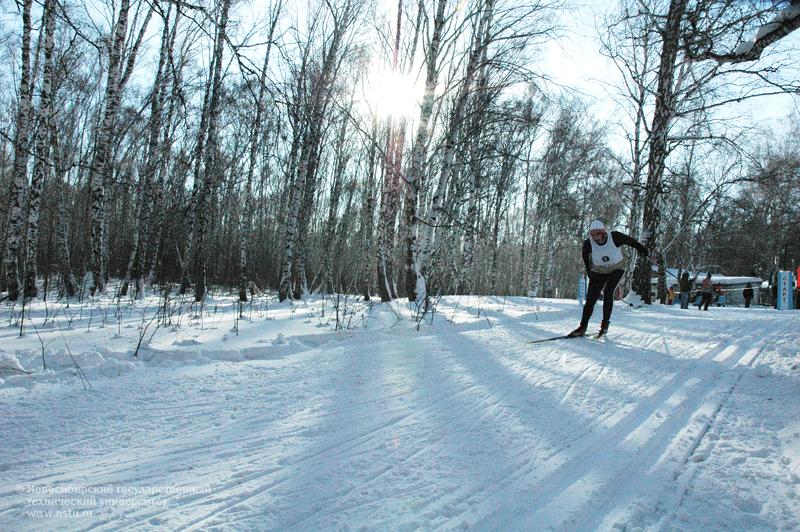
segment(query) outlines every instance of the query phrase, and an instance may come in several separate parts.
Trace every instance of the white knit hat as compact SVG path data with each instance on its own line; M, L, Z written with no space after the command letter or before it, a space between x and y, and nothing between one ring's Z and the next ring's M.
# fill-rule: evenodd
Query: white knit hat
M599 220L595 220L590 224L589 231L602 231L607 232L605 225Z

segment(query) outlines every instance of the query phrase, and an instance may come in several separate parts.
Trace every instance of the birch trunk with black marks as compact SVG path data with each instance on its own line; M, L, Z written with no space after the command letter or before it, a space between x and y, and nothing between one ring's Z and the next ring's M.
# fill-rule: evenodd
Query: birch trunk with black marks
M192 175L193 179L192 188L186 208L187 228L181 262L181 268L182 272L179 293L183 296L191 286L192 282L191 278L193 265L195 260L195 234L198 210L197 205L201 195L203 180L203 165L207 139L210 110L210 103L213 85L213 79L216 68L216 53L209 67L210 72L206 84L200 122L197 137L192 156L193 166ZM217 47L218 32L215 36L215 51Z
M427 151L434 105L435 94L439 76L439 57L444 27L446 22L445 11L447 0L438 0L433 25L433 30L429 48L426 52L426 74L425 87L420 109L417 129L411 152L411 162L406 178L406 221L409 225L406 247L406 284L409 301L416 301L419 305L427 295L418 293L418 282L422 277L422 271L417 244L420 227L417 213L420 203L419 193L422 185L424 165L427 157Z
M301 154L298 168L303 177L304 186L301 193L300 210L298 214L297 232L295 241L296 251L294 258L293 297L299 299L309 292L308 282L306 270L306 241L309 231L309 225L313 212L317 187L316 182L320 159L323 136L322 123L325 115L312 110L312 118Z
M163 135L160 143L159 166L158 172L159 178L159 183L155 190L153 201L155 211L157 215L155 227L156 231L155 237L144 243L148 246L147 255L150 257L147 276L148 282L152 284L156 278L163 237L166 225L166 208L164 197L167 185L167 175L171 156L175 126L173 119L181 97L183 74L183 69L187 63L188 50L184 49L176 63L175 58L175 44L181 17L181 9L176 9L175 20L172 25L170 41L168 48L168 63L170 67L164 81L171 77L171 85L168 108L164 119Z
M415 261L416 285L424 287L429 283L429 263L434 248L436 228L440 224L448 185L454 169L455 152L458 138L462 133L465 111L476 75L480 65L484 47L489 45L487 38L492 17L494 0L487 0L478 15L480 19L475 32L464 74L449 119L448 128L445 135L440 174L424 225L420 229L419 246ZM420 294L415 294L415 299L419 300Z
M36 285L40 211L42 190L50 168L50 146L51 118L53 113L52 94L54 38L55 28L55 0L46 0L43 10L44 46L44 54L43 75L40 89L39 122L35 139L35 157L32 180L28 200L28 218L24 291L26 297L37 297Z
M319 276L320 280L319 285L322 292L329 294L335 291L333 272L333 254L338 251L336 244L338 212L345 175L351 154L346 147L347 118L343 117L336 143L335 163L329 197L328 216L324 231L322 243L323 247L323 262Z
M641 119L637 117L636 123L634 127L634 135L631 141L632 164L631 179L631 199L628 217L627 230L627 235L638 235L640 224L640 208L641 200L643 164L642 165L643 149L642 129L646 124L642 123L644 118L643 113L645 102L644 86L641 86L642 90L640 94L640 115ZM629 289L632 284L632 276L626 275L625 284L625 288Z
M211 193L218 179L217 157L219 120L222 85L222 64L230 4L232 0L222 0L220 17L217 27L216 45L214 53L214 66L212 78L208 112L208 129L207 140L203 162L202 187L194 207L197 224L197 242L194 252L193 262L194 298L197 303L204 299L206 292L207 273L206 268L206 250L207 226Z
M31 68L30 64L31 22L31 14L32 0L23 0L22 5L22 18L23 26L21 46L21 68L19 92L19 104L17 109L14 145L14 160L11 187L11 201L9 209L5 250L3 258L4 272L4 289L8 291L7 298L12 301L18 299L22 287L19 264L19 259L22 230L25 218L25 199L26 195L31 103Z
M387 302L397 298L397 294L392 251L395 243L397 219L399 208L400 178L398 155L398 146L401 155L404 135L398 128L393 127L390 121L386 128L386 144L382 161L383 177L381 191L381 200L378 225L378 263L377 267L378 285L378 291L382 302Z
M120 70L120 75L117 87L118 108L119 101L133 71L137 57L146 34L149 23L155 10L155 4L150 3L136 37L129 49L123 44L120 62L125 64L125 68ZM107 283L109 279L108 265L110 254L110 237L108 211L114 207L114 195L105 193L103 212L104 211L101 247L102 261L104 265L103 284ZM113 176L114 168L113 161L117 158L116 154L118 139L114 137L117 133L117 127L110 136L110 153L108 158L111 163L107 166L106 178L106 188L110 182L119 181ZM145 205L139 204L133 220L138 220ZM132 22L131 31L136 27L139 13L137 9ZM134 240L134 246L138 237L138 231ZM125 156L121 155L120 159L125 161ZM139 226L135 225L137 232ZM111 224L116 222L112 219Z
M297 175L292 184L290 201L287 216L284 250L279 288L280 302L291 296L298 297L307 290L305 255L305 239L315 191L315 182L319 161L325 115L332 98L331 89L342 58L341 53L346 33L356 19L360 7L356 2L347 1L342 13L332 13L334 20L334 29L329 42L324 50L319 72L311 81L308 110L304 117L308 124L298 165Z
M489 104L487 91L488 83L488 61L487 54L488 46L483 46L480 69L476 86L476 92L471 112L470 127L468 133L472 140L469 144L469 160L467 165L470 177L467 187L467 210L465 222L461 264L457 272L456 293L460 295L468 293L477 236L478 222L478 208L483 185L483 150L484 146L481 135ZM526 217L523 217L523 234L525 234ZM524 261L524 253L525 245L521 246L522 261ZM527 204L527 186L524 197ZM486 32L490 31L487 25ZM487 34L485 41L489 38Z
M631 204L629 212L627 229L629 235L634 235L638 234L638 230L640 217L640 206L642 186L643 168L644 147L646 140L644 137L646 127L644 111L647 104L646 97L646 87L640 83L638 89L636 102L637 110L637 117L634 126L633 138L630 141L631 156L632 161L631 180L630 185L632 189Z
M127 29L130 0L121 0L118 17L115 23L109 58L103 113L98 129L94 157L91 167L91 187L92 193L91 216L91 264L93 284L91 290L92 295L99 291L103 291L105 286L106 264L103 252L106 212L105 195L112 150L112 135L120 99L120 66Z
M367 171L366 180L363 185L362 200L362 206L360 218L360 237L361 247L360 251L361 263L361 272L358 279L359 290L365 301L371 301L370 290L374 285L374 277L376 270L374 266L374 254L371 249L374 235L373 226L376 198L376 169L378 162L378 150L377 139L378 127L377 118L374 118L370 136L370 147L367 159Z
M55 180L58 184L58 190L57 211L60 222L57 231L57 245L61 252L59 264L61 279L61 289L58 297L72 298L77 292L78 283L72 269L69 233L70 224L67 207L70 201L70 196L68 195L65 164L59 144L58 136L51 120L50 140L53 159L53 167Z
M305 137L307 122L304 117L302 103L305 97L305 81L308 58L310 47L306 48L294 88L294 99L288 111L288 117L292 127L292 141L288 159L285 183L285 191L281 196L282 200L279 217L284 220L284 255L278 277L279 291L279 297L281 302L292 295L292 269L296 244L295 239L297 232L297 213L294 206L296 198L304 188L304 184L297 183L298 175L297 171L300 149Z
M333 13L335 27L328 47L325 51L319 74L315 76L311 84L311 95L309 109L307 116L309 123L298 166L298 179L303 181L302 199L298 216L294 258L293 297L298 299L309 292L306 255L310 221L312 217L317 191L317 180L324 137L325 117L333 97L332 92L337 73L343 58L342 51L346 32L354 21L354 14L358 9L356 3L348 0L343 12L338 15Z
M666 304L667 294L667 286L666 275L667 267L665 259L661 253L657 253L658 276L657 277L657 294L660 304Z
M266 50L262 67L259 77L258 94L256 101L256 112L251 125L248 167L242 208L240 217L239 252L239 299L244 302L248 300L247 294L248 278L248 249L251 243L252 222L254 206L253 187L253 178L255 173L258 151L261 140L262 123L266 105L266 81L269 64L273 38L283 3L279 3L272 12Z
M163 110L166 97L167 63L171 41L170 25L171 3L165 15L158 65L150 99L150 115L148 123L148 140L144 167L139 177L141 194L138 198L137 216L134 222L133 244L124 280L120 288L120 296L126 296L128 289L129 280L134 281L136 299L143 297L144 283L144 268L146 245L150 240L151 215L155 198L155 180L162 154L159 144L163 122Z

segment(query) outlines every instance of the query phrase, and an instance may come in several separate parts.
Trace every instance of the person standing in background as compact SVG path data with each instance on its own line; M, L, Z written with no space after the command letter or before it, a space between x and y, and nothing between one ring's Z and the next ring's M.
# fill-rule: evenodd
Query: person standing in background
M743 291L743 296L745 303L745 308L749 308L754 294L753 290L751 286L751 283L747 283L746 287Z
M681 308L684 309L688 309L691 289L692 289L692 283L689 277L689 273L686 271L684 271L679 280L679 285Z
M712 299L713 287L711 280L711 273L709 272L703 280L701 284L701 301L697 308L707 311Z
M722 307L726 306L727 297L725 287L720 282L718 285L718 291L717 306L722 306Z

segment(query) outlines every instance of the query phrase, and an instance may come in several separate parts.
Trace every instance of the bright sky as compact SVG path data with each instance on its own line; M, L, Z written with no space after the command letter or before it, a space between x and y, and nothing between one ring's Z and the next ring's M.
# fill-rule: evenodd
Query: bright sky
M601 46L597 29L602 26L604 15L615 7L616 0L601 0L590 2L583 0L566 0L566 6L559 11L559 35L545 46L541 69L553 82L549 88L555 91L560 89L569 90L592 102L591 111L599 121L609 121L609 138L616 151L625 150L626 143L619 129L613 124L621 113L612 98L621 82L617 71L612 62L599 52ZM756 124L776 129L783 129L787 116L793 111L800 111L800 98L785 95L751 100L728 108L723 111L732 120L739 120L749 124ZM378 11L389 14L390 21L394 18L397 7L397 0L378 0ZM800 32L787 38L800 43Z
M561 36L548 46L544 69L558 84L572 89L596 102L591 111L598 119L612 121L619 113L610 95L616 93L615 85L620 84L620 78L612 62L599 52L601 46L597 29L602 23L603 15L616 4L613 0L588 3L580 0L567 0L571 7L561 12ZM780 130L785 126L787 117L792 111L800 111L800 99L787 95L760 98L731 107L724 111L732 118L738 114L744 122L761 125ZM611 140L616 149L624 148L625 142L621 137L615 139L612 134ZM785 39L792 39L794 43L800 43L800 31Z

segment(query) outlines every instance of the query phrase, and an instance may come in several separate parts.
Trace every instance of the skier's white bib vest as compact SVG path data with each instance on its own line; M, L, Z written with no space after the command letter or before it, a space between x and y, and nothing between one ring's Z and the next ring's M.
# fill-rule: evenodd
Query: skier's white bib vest
M611 234L608 234L606 241L603 245L597 244L594 239L590 238L592 250L591 258L592 262L592 270L599 273L609 273L615 270L620 269L625 267L624 258L621 249L614 244Z

